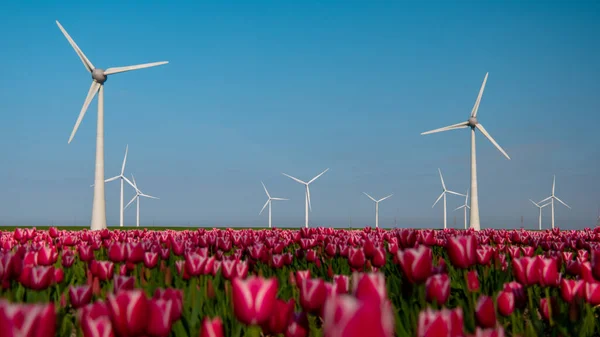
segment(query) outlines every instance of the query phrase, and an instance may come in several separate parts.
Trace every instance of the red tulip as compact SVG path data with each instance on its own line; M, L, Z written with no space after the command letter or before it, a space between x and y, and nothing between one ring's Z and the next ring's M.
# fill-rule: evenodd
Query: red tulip
M377 268L380 268L384 266L386 262L386 252L384 248L385 247L379 246L377 247L376 247L373 253L371 260L372 265Z
M156 299L148 300L148 322L145 330L148 335L154 337L168 337L173 323L171 317L174 303L170 300Z
M475 311L475 315L478 323L480 327L487 328L493 328L496 324L496 316L493 299L487 296L483 295L478 299Z
M127 251L126 246L122 243L117 242L110 245L108 249L108 256L109 260L115 263L125 262L127 259Z
M533 285L539 282L539 264L541 261L536 257L526 257L513 260L513 272L518 282L524 285Z
M352 276L353 280L352 284L353 286L352 292L357 299L364 301L375 301L379 304L387 299L385 277L383 273L360 273L354 272Z
M206 262L206 257L200 255L196 253L190 253L185 256L185 262L184 266L186 271L188 275L193 276L198 276L202 274L204 269L204 266Z
M292 318L292 320L287 328L285 332L285 337L308 337L309 326L308 319L305 313L295 313Z
M133 277L121 276L116 276L114 277L113 286L113 292L116 294L121 291L129 290L133 290L135 286L135 278Z
M182 313L183 305L183 291L171 288L165 289L156 289L154 294L153 299L161 299L169 301L173 303L171 310L171 321L174 322L180 319Z
M480 286L480 284L478 276L476 271L469 271L467 274L467 287L469 291L474 292L479 290Z
M145 252L141 244L142 243L131 243L131 242L126 245L127 254L127 261L131 263L135 264L143 262Z
M199 337L224 337L223 329L221 320L217 317L212 319L205 317L202 323L201 329Z
M366 261L366 258L363 249L359 248L350 248L348 254L348 261L350 265L353 269L362 269Z
M585 283L584 292L586 302L587 302L593 306L600 305L600 282L587 282Z
M437 274L429 277L426 282L426 295L427 301L432 302L435 300L437 304L441 305L445 304L448 299L450 295L450 280L447 274Z
M465 269L476 264L477 262L477 255L476 251L477 247L477 238L473 235L468 235L464 236L458 236L449 238L446 248L449 256L450 260L454 266L458 268Z
M152 269L153 268L158 264L158 253L150 252L146 252L144 253L143 262L145 267L148 268Z
M85 337L114 337L113 326L110 317L109 309L105 303L101 301L97 301L97 302L90 304L79 309L78 314L78 320L81 324L83 335Z
M333 278L333 282L335 283L336 287L336 292L339 294L348 293L349 289L349 284L350 278L346 275L334 275Z
M432 253L431 249L425 246L419 246L418 248L399 250L397 254L398 260L403 271L407 279L412 283L420 283L425 281L431 273L432 265Z
M224 278L228 280L230 280L235 277L236 277L236 272L235 267L238 261L234 260L223 260L221 266L221 272Z
M54 264L58 259L58 252L56 248L57 247L46 246L42 246L38 252L37 253L37 259L38 265L45 266L50 266Z
M557 260L554 258L542 258L538 256L539 261L538 265L540 269L539 274L540 286L558 286L559 278Z
M34 290L43 290L49 287L53 283L54 279L54 267L50 266L25 266L20 276L20 281L25 287L30 288Z
M417 337L460 337L464 336L463 318L462 308L457 308L452 310L444 309L437 311L428 308L420 312L418 322Z
M310 279L310 270L300 270L295 272L295 281L297 286L299 287L304 279Z
M274 307L278 285L277 279L264 279L260 277L250 276L245 280L238 278L233 279L232 284L232 292L234 312L238 320L246 325L261 324L268 320Z
M88 262L94 259L94 256L93 251L91 246L81 244L77 247L79 258L81 261Z
M91 286L83 285L84 286L69 287L69 294L70 302L74 309L78 309L90 303L92 296L92 290Z
M341 296L330 297L325 303L323 323L323 333L324 337L361 337L365 336L374 337L389 337L394 336L394 319L389 302L381 303L370 301L361 301L349 295L339 295Z
M112 323L114 328L118 335L123 336L139 336L143 334L147 325L148 311L148 301L142 289L122 291L115 295L110 293L108 296L108 306Z
M579 297L583 298L585 287L585 281L581 280L568 280L563 278L560 283L561 296L565 302L572 302L573 298Z
M293 315L295 302L292 298L287 302L283 301L279 299L276 299L272 315L270 316L269 320L262 324L262 329L266 334L275 335L282 333L284 333Z
M90 269L93 275L97 277L100 281L105 281L113 277L114 271L114 264L109 261L99 261L93 260L90 264Z
M512 291L508 290L504 290L499 293L497 300L497 305L499 313L504 316L509 316L514 312L515 306L515 297Z
M303 279L301 284L299 288L300 292L300 298L299 302L303 309L308 312L318 312L322 307L326 299L326 290L325 285L323 279Z
M236 275L239 278L246 278L247 275L249 270L249 266L247 261L238 261L235 267Z
M548 298L542 298L540 301L540 313L544 320L549 320L550 318L550 308L552 311L552 316L555 317L557 313L558 307L556 302L554 298L546 299Z
M2 336L30 336L35 337L54 336L56 329L56 317L54 303L46 304L30 304L10 303L4 300L0 300L0 326L2 329Z

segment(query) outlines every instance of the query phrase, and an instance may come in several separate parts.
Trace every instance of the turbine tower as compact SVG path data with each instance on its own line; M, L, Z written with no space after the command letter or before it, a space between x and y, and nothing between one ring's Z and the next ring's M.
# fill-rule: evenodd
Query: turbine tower
M375 224L376 228L378 228L379 210L379 202L380 202L391 197L394 194L391 194L381 199L377 200L365 192L362 192L373 201L376 203L376 209L375 220Z
M541 231L542 227L542 209L547 206L551 204L550 202L542 205L539 204L530 199L529 199L535 206L539 208L539 212L538 221L539 230Z
M123 196L124 188L124 182L127 182L130 186L135 187L124 174L127 157L128 151L128 146L127 144L124 159L122 165L122 169L119 175L110 178L105 180L105 184L106 183L119 179L120 181L120 227L123 227L124 223L124 194Z
M129 207L129 206L133 201L137 201L137 209L136 226L139 227L140 223L140 203L139 199L140 197L144 197L154 199L159 199L159 198L145 194L138 189L140 188L138 188L134 177L132 173L132 177L133 183L132 185L136 191L136 194L131 200L125 207L125 209Z
M272 220L271 222L272 216L272 212L271 205L273 200L278 201L285 201L290 199L281 198L271 197L266 187L262 181L261 182L261 183L268 197L267 201L264 205L259 214L260 216L264 210L267 205L269 206L269 228L272 228Z
M555 195L555 176L554 174L553 181L552 189L552 193L548 198L544 199L539 202L540 204L546 201L550 200L551 206L551 220L552 228L553 230L555 226L554 211L554 200L556 200L562 204L570 209L572 208L569 206L557 197Z
M444 229L448 228L447 227L447 205L446 194L449 194L448 193L460 196L465 196L463 195L458 193L447 189L441 173L441 170L438 168L442 185L443 191L432 206L432 208L437 204L442 197L443 197L444 209Z
M292 179L301 184L305 185L305 228L308 228L309 220L309 208L311 212L312 210L310 199L310 194L309 185L329 170L329 168L328 168L322 172L318 175L316 176L308 182L305 182L299 179L289 175L285 173L282 173L283 175L288 177Z
M467 190L465 201L464 205L460 206L453 211L455 211L461 209L461 208L464 209L464 228L466 231L467 227L467 209L470 209L470 207L468 204L469 190Z
M423 135L446 131L465 128L470 128L471 134L471 184L470 188L471 192L471 198L470 227L476 230L480 230L480 220L478 202L477 168L476 161L475 129L477 129L509 160L511 159L508 155L498 144L487 131L479 122L477 118L477 113L488 76L488 72L486 74L478 96L468 120L464 122L421 133Z
M58 26L79 57L92 78L92 83L68 142L69 144L74 137L88 107L96 94L98 92L98 107L97 124L96 147L96 156L94 186L94 192L91 225L91 230L98 230L106 228L106 208L104 182L104 85L109 75L162 65L169 62L157 62L130 66L109 68L105 70L95 67L84 54L60 23L56 21Z

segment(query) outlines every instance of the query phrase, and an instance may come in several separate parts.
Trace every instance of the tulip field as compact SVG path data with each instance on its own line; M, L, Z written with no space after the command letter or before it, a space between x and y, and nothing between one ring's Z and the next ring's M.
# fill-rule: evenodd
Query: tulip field
M428 337L493 336L600 336L600 229L575 231L484 230L480 231L396 229L335 230L331 228L248 230L218 229L176 230L104 230L100 231L20 228L0 232L0 337L82 336L87 337L167 337L272 336L377 337L400 336Z

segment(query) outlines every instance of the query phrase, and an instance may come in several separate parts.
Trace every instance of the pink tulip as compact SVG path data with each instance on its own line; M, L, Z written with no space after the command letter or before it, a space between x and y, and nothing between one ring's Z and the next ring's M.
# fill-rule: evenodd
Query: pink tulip
M92 290L91 286L83 285L84 286L69 287L69 294L70 302L74 309L78 309L90 303L92 296Z
M426 282L426 295L427 301L432 302L435 300L438 305L442 305L446 303L450 295L450 280L447 274L438 274L429 277Z
M418 248L399 250L397 254L398 260L403 271L407 279L412 283L422 283L428 278L431 273L432 267L432 253L431 249L425 246L419 246Z
M339 295L341 296L331 297L326 301L324 309L323 326L323 331L324 337L360 337L364 336L375 337L389 337L394 336L394 319L390 304L388 302L382 303L371 301L361 301L349 295Z
M483 295L479 297L476 305L475 314L478 323L480 327L487 328L493 328L496 324L496 316L493 299L487 296Z
M468 235L464 236L457 236L449 238L446 248L449 256L450 260L454 266L458 268L465 269L476 264L477 262L477 255L476 251L477 247L477 238L473 235Z
M201 329L199 337L224 337L223 329L221 320L217 317L212 319L205 317L202 323Z
M284 333L288 325L292 318L294 311L294 307L295 303L293 298L286 302L278 299L276 299L272 315L270 316L269 320L262 324L262 328L265 333L272 335L276 335L282 333Z
M512 291L508 290L504 290L499 293L497 300L497 305L499 313L504 316L509 316L514 312L515 306L515 297Z
M158 264L158 254L153 252L146 252L144 253L143 262L145 267L148 268L152 269L153 268Z
M303 279L301 283L299 288L300 292L300 300L299 302L303 309L308 312L318 312L322 307L325 301L326 297L326 290L324 281L321 279Z
M108 306L113 327L119 336L139 336L143 334L147 325L148 311L148 301L142 289L122 291L115 295L110 293L108 296Z
M418 322L417 337L460 337L464 336L463 317L462 308L457 308L452 310L444 309L437 311L428 308L420 312Z
M238 278L233 279L232 284L232 292L234 312L239 321L247 325L262 324L268 320L274 307L278 285L277 279L264 279L260 277L250 276L245 280Z

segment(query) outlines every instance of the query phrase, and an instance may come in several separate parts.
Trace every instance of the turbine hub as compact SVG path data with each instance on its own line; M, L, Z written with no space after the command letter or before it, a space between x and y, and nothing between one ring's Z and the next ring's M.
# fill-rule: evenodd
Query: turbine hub
M100 84L102 84L107 80L107 76L104 74L104 70L99 68L95 68L92 72L92 78L97 82Z
M478 123L478 121L476 117L470 117L468 121L468 124L471 128L475 128Z

